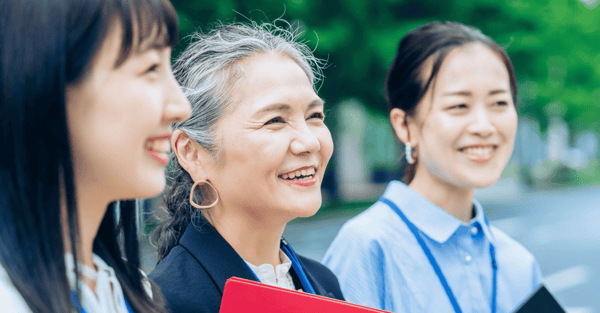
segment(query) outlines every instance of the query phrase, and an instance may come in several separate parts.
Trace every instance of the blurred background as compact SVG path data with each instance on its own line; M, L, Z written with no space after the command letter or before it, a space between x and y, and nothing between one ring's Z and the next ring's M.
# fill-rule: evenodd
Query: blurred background
M173 53L174 58L188 44L185 36L196 30L206 31L218 22L271 21L281 17L304 32L302 40L329 64L318 93L326 102L328 116L326 120L334 138L335 150L323 183L324 207L313 217L289 223L284 235L298 253L320 260L342 224L371 205L382 194L389 180L401 178L402 168L401 157L402 147L393 136L388 120L383 87L387 69L392 62L400 39L407 32L426 22L451 20L474 26L506 48L513 62L519 84L519 126L514 153L500 181L494 186L477 192L477 198L483 205L492 223L520 242L536 256L541 266L546 284L560 302L570 312L600 312L600 168L599 164L600 102L600 15L599 0L516 0L500 1L478 0L225 0L171 0L179 16L181 42ZM160 206L161 198L143 201L145 228L141 231L147 235L153 228L152 212ZM156 250L145 239L143 247L144 262L147 270L155 266Z

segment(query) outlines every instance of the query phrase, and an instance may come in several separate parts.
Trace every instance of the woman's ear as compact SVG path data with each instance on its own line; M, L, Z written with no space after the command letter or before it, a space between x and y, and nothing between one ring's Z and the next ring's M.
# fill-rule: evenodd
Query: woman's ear
M188 172L194 181L201 180L206 180L208 179L206 170L208 167L207 161L211 159L206 155L207 153L192 139L183 131L177 128L173 133L171 140L172 149L176 156L179 163L184 170Z
M406 121L407 117L405 111L398 108L393 108L390 112L390 121L393 129L397 137L397 138L401 140L404 145L410 140L410 136L408 126Z

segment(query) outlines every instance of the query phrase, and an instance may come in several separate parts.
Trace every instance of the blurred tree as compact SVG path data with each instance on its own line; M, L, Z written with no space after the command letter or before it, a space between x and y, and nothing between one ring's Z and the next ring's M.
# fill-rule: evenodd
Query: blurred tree
M280 16L306 31L304 38L319 57L328 60L329 66L325 71L326 78L319 93L331 106L347 98L357 98L369 108L383 113L387 110L383 93L383 84L387 68L391 64L399 41L405 33L424 23L436 20L452 20L477 27L506 48L513 61L520 85L520 113L538 120L545 130L548 121L544 108L550 103L555 103L564 108L564 118L573 130L593 129L600 130L600 41L598 37L600 9L593 9L576 0L514 0L502 1L480 0L326 0L222 0L216 1L194 0L172 0L179 15L182 38L197 28L204 30L217 21L245 21L246 17L256 21L271 21ZM177 49L175 54L185 46L185 40Z

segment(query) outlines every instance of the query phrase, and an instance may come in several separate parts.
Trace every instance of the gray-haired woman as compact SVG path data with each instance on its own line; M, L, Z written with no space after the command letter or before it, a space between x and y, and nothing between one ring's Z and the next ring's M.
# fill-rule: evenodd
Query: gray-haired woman
M305 45L296 41L297 34L270 24L235 24L218 27L206 34L197 33L192 36L193 41L174 64L174 72L192 105L192 115L189 120L176 125L172 140L172 182L166 197L167 217L154 233L159 252L159 262L151 276L163 290L172 312L219 312L225 280L233 276L260 281L267 284L343 299L337 279L327 268L315 261L297 255L281 237L287 222L297 217L307 217L316 213L321 204L320 187L324 171L333 151L331 134L324 123L324 102L316 95L314 86L320 75L319 62Z

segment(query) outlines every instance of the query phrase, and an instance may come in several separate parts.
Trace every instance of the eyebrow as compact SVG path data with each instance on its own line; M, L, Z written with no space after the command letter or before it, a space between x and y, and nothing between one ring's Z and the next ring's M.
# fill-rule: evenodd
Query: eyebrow
M469 91L458 91L454 92L444 93L443 96L463 96L468 97L472 96L472 93ZM494 89L489 92L488 95L493 95L505 93L507 93L509 92L505 89Z
M158 41L154 41L154 42L142 44L143 45L137 45L139 46L132 51L136 54L142 54L146 53L150 51L157 51L159 52L166 48L169 48L170 46L163 42Z
M276 103L267 106L261 109L252 115L253 117L257 117L266 113L276 111L281 111L283 112L292 110L292 108L289 104L281 103ZM323 107L325 102L321 99L320 99L312 101L308 106L308 109L311 109L315 107Z

